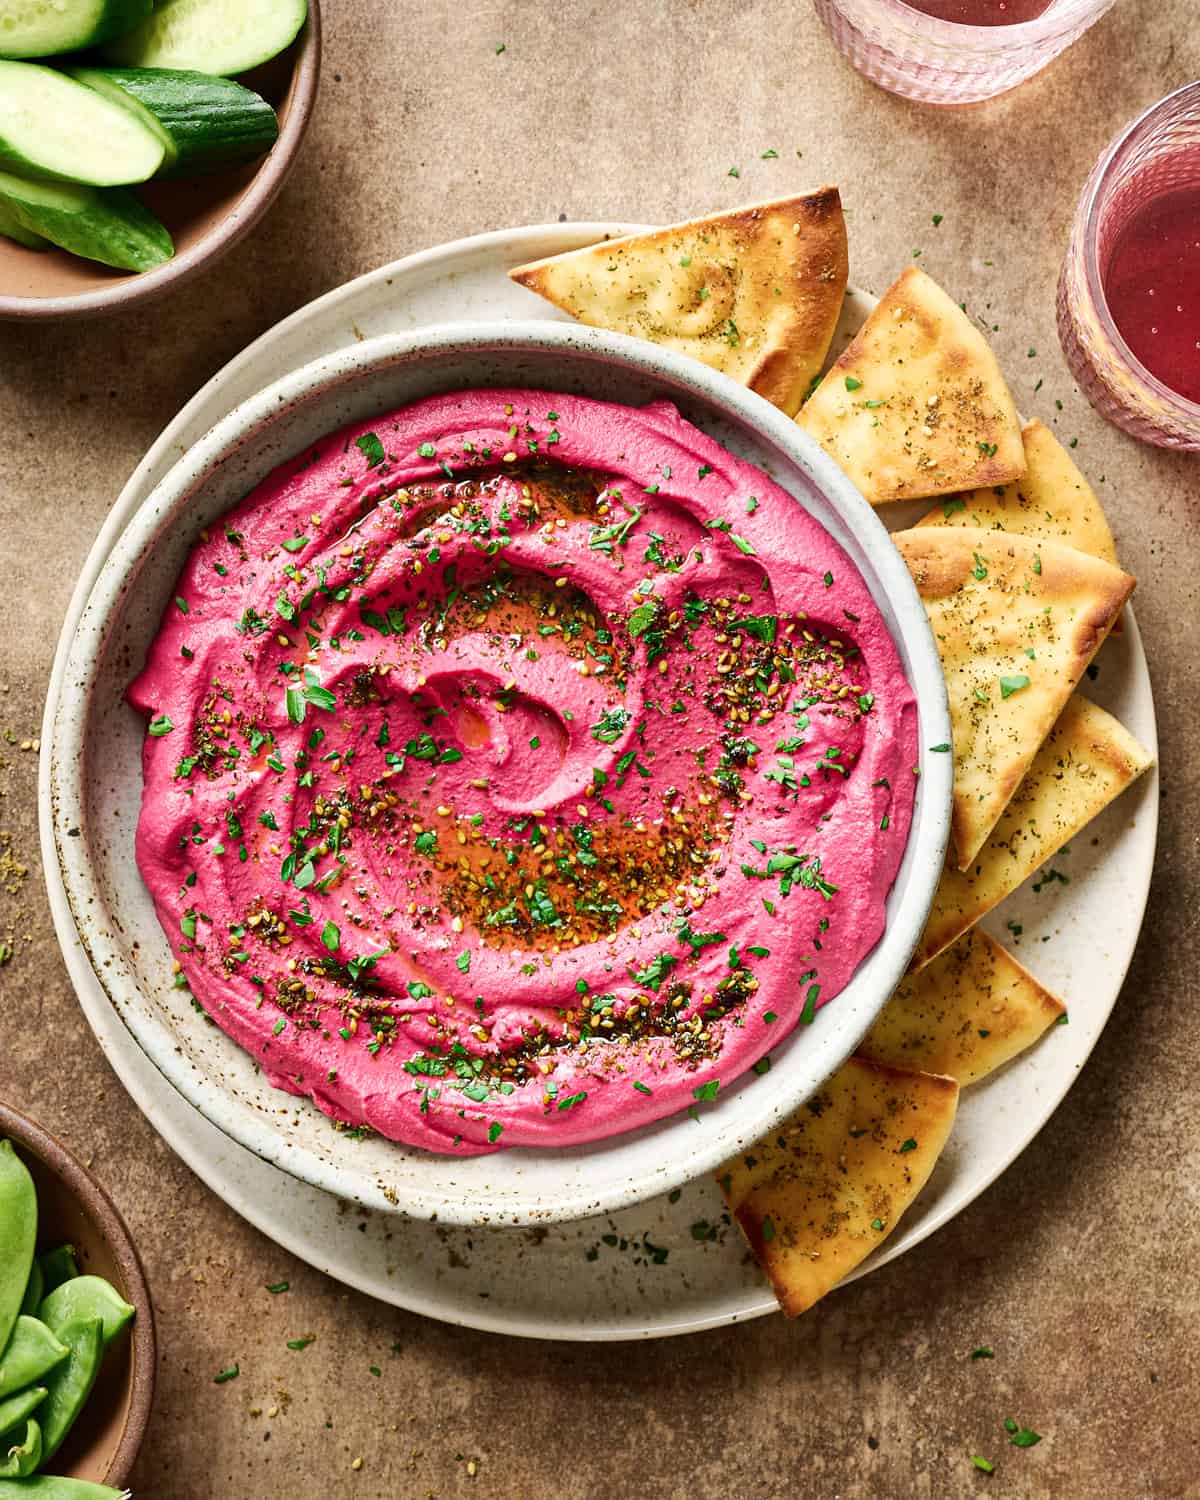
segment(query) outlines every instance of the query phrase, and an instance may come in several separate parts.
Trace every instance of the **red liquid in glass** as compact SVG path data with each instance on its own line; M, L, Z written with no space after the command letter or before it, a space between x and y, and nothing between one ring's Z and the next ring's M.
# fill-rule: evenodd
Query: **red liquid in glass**
M1104 275L1106 298L1115 324L1137 359L1166 385L1190 401L1200 403L1200 188L1170 192L1141 206L1120 232Z
M1050 8L1054 0L903 0L911 8L940 20L978 26L1002 26L1026 22L1038 18Z

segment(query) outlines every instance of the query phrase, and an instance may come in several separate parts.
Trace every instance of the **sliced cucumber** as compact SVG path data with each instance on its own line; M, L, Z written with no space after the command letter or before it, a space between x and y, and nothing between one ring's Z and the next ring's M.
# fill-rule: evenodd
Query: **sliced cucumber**
M132 194L120 188L100 190L84 185L29 181L0 170L0 207L6 208L26 230L80 256L126 270L147 271L171 259L175 251L168 231Z
M291 44L307 17L307 0L162 0L152 16L105 48L105 59L116 64L135 67L190 69L226 76L244 72L269 60Z
M153 11L153 0L0 0L0 57L13 58L43 57L104 42L129 30Z
M72 77L131 111L162 139L167 152L159 176L183 176L247 160L268 151L279 135L274 109L258 94L229 79L192 71L131 68L100 69L84 67L72 69Z
M141 182L153 176L161 164L166 151L160 139L127 111L52 68L24 62L0 61L0 168L9 168L29 177L77 182L100 186Z
M16 216L15 212L0 199L0 235L8 238L30 249L45 249L49 243L45 238L27 229Z

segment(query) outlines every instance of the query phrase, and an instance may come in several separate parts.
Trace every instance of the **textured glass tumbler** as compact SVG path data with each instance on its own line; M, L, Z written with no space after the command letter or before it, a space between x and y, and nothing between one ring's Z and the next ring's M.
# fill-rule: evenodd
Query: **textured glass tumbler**
M1137 359L1116 327L1107 302L1104 283L1112 254L1127 223L1148 203L1166 193L1182 189L1200 189L1200 82L1183 87L1139 116L1110 145L1091 174L1079 206L1059 282L1057 310L1060 341L1071 371L1093 405L1108 419L1141 440L1161 446L1200 452L1200 404L1184 398L1161 381Z
M883 88L911 99L945 105L979 102L1012 88L1043 68L1111 8L1116 0L1056 0L1039 19L1005 26L980 27L939 20L914 10L902 0L815 0L816 8L842 52L861 73Z

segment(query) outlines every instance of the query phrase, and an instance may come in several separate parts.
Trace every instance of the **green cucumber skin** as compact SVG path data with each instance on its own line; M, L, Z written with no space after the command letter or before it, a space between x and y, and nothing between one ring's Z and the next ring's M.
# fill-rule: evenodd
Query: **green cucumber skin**
M175 251L168 230L129 192L120 188L102 190L65 184L32 183L0 171L0 202L31 232L72 253L124 270L141 272L151 270L171 259Z
M27 229L14 211L0 198L0 236L7 238L24 247L33 250L43 250L49 247L49 242L42 236ZM33 1310L22 1305L21 1311L28 1313Z
M279 136L278 120L271 105L257 93L227 78L186 70L127 68L84 68L72 69L74 78L116 101L124 95L151 116L168 140L168 156L157 176L180 177L240 163L268 152Z
M265 63L291 45L307 20L307 0L158 0L152 16L104 48L105 61L116 65L197 70L225 76L240 74ZM230 25L229 18L234 13L240 25ZM259 39L270 36L266 45Z
M77 17L73 25L69 16L59 22L58 35L48 37L44 27L35 22L8 28L0 27L0 58L24 59L44 57L110 41L131 30L153 12L153 0L103 0L97 15L95 3L87 4L76 0L70 7Z

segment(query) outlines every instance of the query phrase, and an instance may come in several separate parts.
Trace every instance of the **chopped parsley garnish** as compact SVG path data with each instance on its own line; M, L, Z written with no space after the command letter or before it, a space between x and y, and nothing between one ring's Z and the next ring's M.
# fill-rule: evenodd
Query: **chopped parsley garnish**
M633 528L645 512L641 509L635 509L620 521L601 526L593 526L589 536L589 547L608 556L612 556L615 548L623 546Z
M693 957L697 957L704 947L721 944L727 941L726 933L720 932L698 933L692 930L686 918L680 918L676 930L679 940L691 948Z
M619 738L629 722L631 716L628 710L622 707L607 710L596 725L591 726L590 733L599 743L612 744Z
M627 624L627 628L630 636L636 639L644 634L654 623L660 608L660 602L657 598L652 596L639 605L631 612Z
M774 644L777 638L778 626L778 615L749 615L731 621L727 627L730 632L740 631L766 644Z
M831 900L839 888L826 881L821 872L821 860L819 856L800 855L790 850L772 852L769 856L765 869L759 870L747 864L741 866L742 873L748 878L762 879L780 875L780 895L786 897L796 883L807 889L815 889L827 900Z
M386 455L382 443L377 435L373 432L361 436L355 440L355 444L365 456L369 467L375 467L383 463Z
M678 959L673 955L661 952L642 969L633 974L634 983L657 992L673 967L678 963Z

